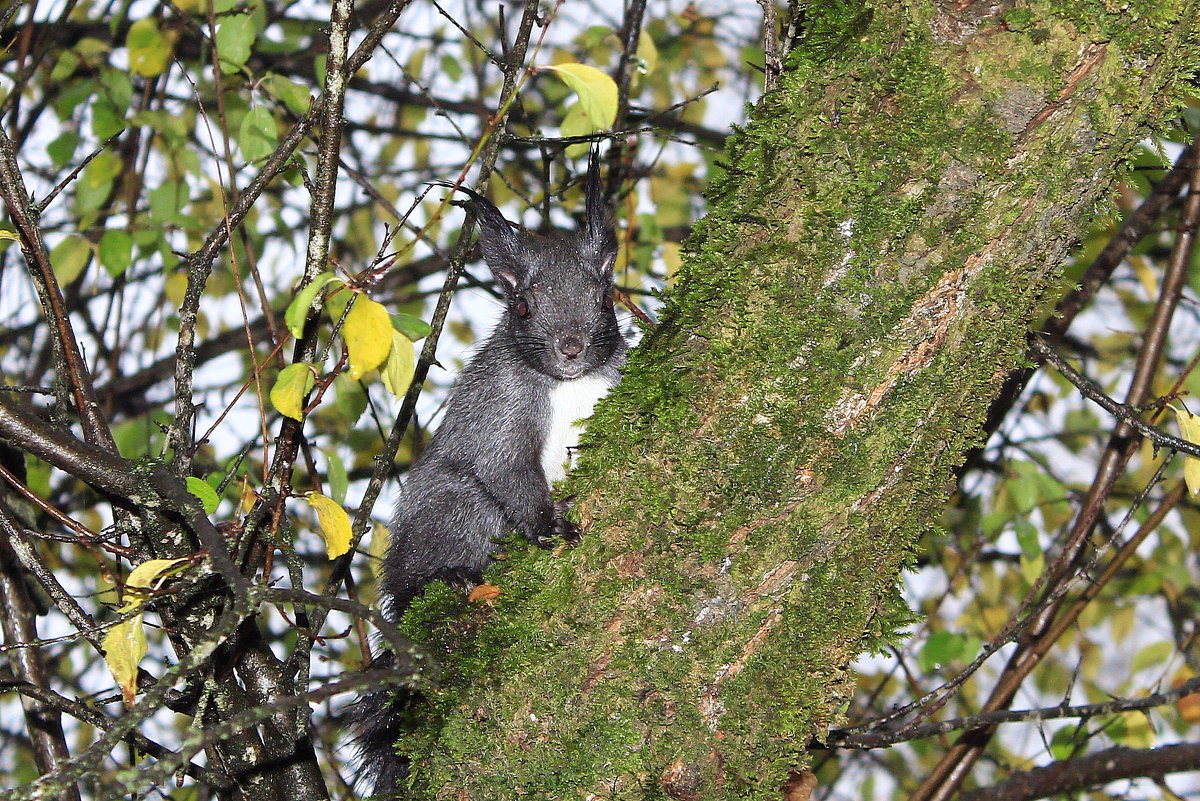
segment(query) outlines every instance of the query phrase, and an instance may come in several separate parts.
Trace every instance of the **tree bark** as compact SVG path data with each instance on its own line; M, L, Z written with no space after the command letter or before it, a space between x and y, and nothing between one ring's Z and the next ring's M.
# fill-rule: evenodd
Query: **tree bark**
M623 383L591 422L591 446L569 485L592 532L580 548L554 557L517 554L490 577L503 591L495 607L456 611L454 594L436 590L414 608L405 626L428 637L445 670L443 689L427 698L430 721L400 745L412 757L414 797L675 799L780 798L790 772L806 765L805 744L828 729L851 692L850 663L860 652L897 639L908 615L896 592L897 577L949 492L952 470L977 441L989 403L1014 364L1046 288L1139 139L1175 113L1177 92L1196 66L1197 4L1191 0L1137 0L1099 17L1095 3L944 2L924 4L809 4L804 37L779 80L728 144L723 173L711 182L711 215L697 225L684 269L655 329L633 355Z

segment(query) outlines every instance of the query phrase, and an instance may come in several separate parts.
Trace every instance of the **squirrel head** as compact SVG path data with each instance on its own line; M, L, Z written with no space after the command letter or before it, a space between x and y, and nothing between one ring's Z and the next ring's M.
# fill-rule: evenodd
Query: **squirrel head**
M584 221L575 231L553 231L548 237L514 228L491 202L472 190L459 187L470 199L461 204L474 213L480 226L480 244L485 259L506 299L506 314L497 331L505 333L514 353L543 374L559 380L577 379L606 364L623 346L613 306L614 267L618 246L610 214L604 200L597 149L593 148L589 156Z

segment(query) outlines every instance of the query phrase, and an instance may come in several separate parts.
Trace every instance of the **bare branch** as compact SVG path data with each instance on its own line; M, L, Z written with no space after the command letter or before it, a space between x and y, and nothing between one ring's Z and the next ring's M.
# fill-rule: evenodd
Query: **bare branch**
M1074 706L1063 705L1029 710L1006 710L969 716L895 731L881 730L846 735L836 731L831 733L827 742L828 747L859 749L883 748L899 743L941 735L957 731L1014 722L1033 722L1065 718L1088 718L1131 711L1143 711L1175 702L1186 696L1200 691L1200 677L1195 677L1170 690L1139 698L1118 698L1102 703Z
M1101 387L1089 378L1073 368L1064 358L1050 347L1040 335L1034 334L1030 336L1030 349L1039 355L1077 388L1087 398L1096 403L1112 415L1152 441L1158 446L1170 448L1195 457L1200 457L1200 445L1169 434L1143 420L1137 407L1117 401L1103 391Z
M36 621L37 609L26 586L19 561L4 539L0 537L0 619L6 644L37 641L38 637ZM59 714L55 707L34 698L29 698L23 702L27 730L30 737L37 769L44 774L52 771L70 758ZM24 682L39 688L49 688L48 676L41 649L23 648L8 656L8 660L15 675ZM62 798L66 801L78 801L80 797L76 786L72 784L63 788Z
M1023 772L1014 773L1004 782L960 795L960 801L1030 801L1100 786L1115 781L1140 777L1160 777L1171 773L1200 770L1200 743L1185 743L1155 748L1136 750L1119 746Z

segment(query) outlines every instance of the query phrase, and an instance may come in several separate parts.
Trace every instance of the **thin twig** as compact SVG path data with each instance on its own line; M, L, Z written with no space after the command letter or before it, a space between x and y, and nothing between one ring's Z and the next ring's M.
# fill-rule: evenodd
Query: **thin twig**
M1200 445L1166 433L1159 428L1144 421L1138 408L1127 403L1119 402L1110 396L1095 382L1072 367L1068 361L1047 344L1039 334L1030 334L1030 350L1036 353L1047 363L1051 364L1065 378L1078 389L1083 396L1094 402L1110 414L1128 425L1160 447L1170 448L1191 456L1200 457Z
M1118 698L1102 703L1074 706L1063 705L1025 710L1005 710L980 714L893 731L875 731L851 734L835 731L830 733L827 742L829 747L853 749L874 749L962 730L1013 722L1033 722L1065 718L1087 718L1124 712L1145 710L1171 703L1200 690L1200 677L1193 677L1175 688L1140 698Z

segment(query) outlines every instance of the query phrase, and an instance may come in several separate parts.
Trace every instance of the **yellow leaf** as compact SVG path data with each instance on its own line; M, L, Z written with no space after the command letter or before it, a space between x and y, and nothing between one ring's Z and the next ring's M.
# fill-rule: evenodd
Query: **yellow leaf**
M341 331L349 353L349 377L357 381L366 373L382 365L391 349L393 329L390 316L382 305L360 294L347 314Z
M1129 258L1129 262L1133 268L1135 274L1149 297L1153 298L1159 294L1157 274L1148 258L1143 255L1136 255Z
M255 489L244 478L240 495L239 508L242 514L248 514L253 508L258 499L258 495Z
M130 25L126 42L129 52L130 72L143 77L155 77L163 72L172 55L174 39L174 34L170 32L164 34L153 17L145 17Z
M151 559L136 566L130 573L125 582L125 597L120 612L132 611L145 602L151 592L157 589L165 579L182 569L190 560L184 558L174 559Z
M349 517L345 510L331 498L317 492L309 492L303 497L316 512L321 535L325 540L328 558L332 560L349 551L352 531Z
M578 63L565 63L544 67L553 71L575 92L587 115L600 129L612 127L616 117L618 101L618 92L616 84L610 76L596 68Z
M382 564L390 543L390 531L384 526L376 523L373 527L368 550L371 557L368 564L373 574L378 578L379 573L378 566Z
M412 341L399 332L393 331L391 349L382 372L381 377L385 388L397 398L403 398L411 383L415 372L415 354Z
M6 229L0 229L0 240L8 240L19 241L19 237L14 231Z
M271 402L282 415L298 421L302 421L304 399L315 384L312 366L304 362L287 365L280 373L270 391Z
M137 689L136 682L138 664L148 650L143 625L142 613L138 613L130 618L117 624L105 636L102 642L106 663L115 680L120 687L127 705L133 704Z
M1183 438L1193 443L1200 444L1200 417L1193 415L1185 408L1181 410L1173 405L1170 407L1176 412L1177 418ZM1184 455L1184 478L1190 494L1194 496L1200 493L1200 459L1189 455Z

